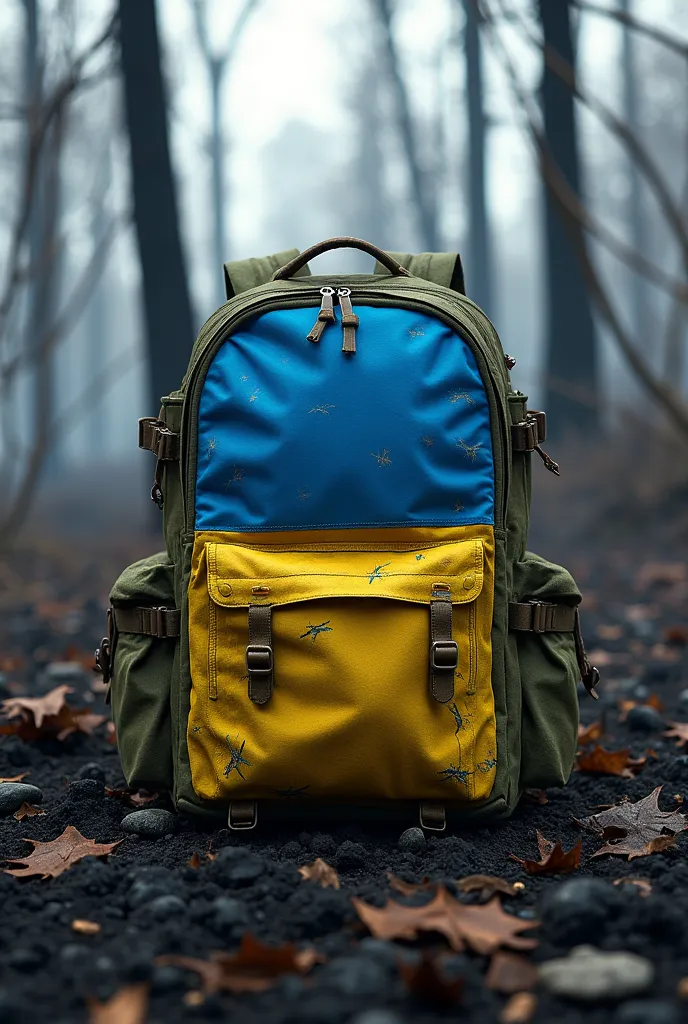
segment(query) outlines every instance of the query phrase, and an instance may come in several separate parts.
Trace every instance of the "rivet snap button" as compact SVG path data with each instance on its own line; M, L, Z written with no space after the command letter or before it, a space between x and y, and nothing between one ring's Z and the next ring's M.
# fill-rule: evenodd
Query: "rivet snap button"
M231 584L227 583L219 583L218 586L219 593L223 596L230 596L232 593L232 588Z
M463 585L465 590L470 590L474 588L475 582L475 578L474 574L469 574L464 577Z

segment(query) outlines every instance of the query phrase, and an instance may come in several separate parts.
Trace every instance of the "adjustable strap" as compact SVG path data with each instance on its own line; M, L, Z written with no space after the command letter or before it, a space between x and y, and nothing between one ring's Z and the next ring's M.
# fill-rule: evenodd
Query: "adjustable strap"
M426 801L421 801L419 805L419 818L420 824L423 829L435 831L443 831L446 827L446 810L444 804Z
M521 452L534 451L537 445L546 440L547 435L546 422L546 415L543 411L535 410L526 410L526 419L511 425L512 450Z
M112 615L117 632L141 634L161 638L175 638L180 635L181 613L179 609L163 607L135 607L133 608L112 608Z
M256 827L258 813L256 800L240 800L238 801L231 801L228 808L228 827L232 830L247 830Z
M138 425L138 446L143 449L151 451L155 454L158 460L165 461L171 461L179 459L179 434L175 433L167 428L164 422L155 417L139 418Z
M599 670L588 662L580 625L580 617L578 607L557 603L534 601L509 604L509 626L511 630L537 633L554 632L572 632L574 636L577 661L582 681L586 690L593 699L599 699L595 690L600 678Z
M412 275L442 286L447 287L461 294L466 294L463 269L460 254L456 253L427 253L415 254L392 252L388 254ZM388 274L389 270L380 263L376 262L374 274Z
M272 694L274 679L274 660L271 631L272 609L271 605L250 605L248 611L249 643L246 649L246 660L248 675L248 695L251 701L260 705L268 702Z
M278 253L258 258L250 258L238 261L231 261L224 264L224 275L226 295L228 300L241 293L266 283L271 280L275 271L296 258L301 252L295 248ZM307 265L294 275L301 277L310 276L310 271Z
M453 639L453 620L450 588L446 589L434 589L430 605L430 631L431 635L430 658L430 686L432 695L439 703L446 703L454 697L454 677L458 664L458 645ZM441 585L436 584L435 588Z

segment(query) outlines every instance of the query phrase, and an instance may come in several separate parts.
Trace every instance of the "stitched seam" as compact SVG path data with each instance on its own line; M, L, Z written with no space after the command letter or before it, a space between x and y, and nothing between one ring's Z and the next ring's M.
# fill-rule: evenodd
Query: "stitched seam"
M396 542L361 542L354 544L345 541L337 542L317 542L298 544L270 544L266 542L255 544L232 540L223 544L209 541L205 542L206 548L216 551L217 547L237 547L248 550L263 551L270 553L292 552L297 553L305 551L340 552L368 551L382 554L388 551L403 553L470 545L471 540L457 540L446 541L394 543ZM480 538L472 540L477 547L476 558L481 561L483 542Z
M195 524L196 532L262 532L303 531L311 529L346 529L360 527L399 527L412 528L420 526L437 526L448 527L460 525L483 525L494 526L494 520L483 517L457 517L450 520L438 519L341 523L265 526L225 525L214 527L205 527Z
M369 599L387 599L418 604L427 604L427 599L422 598L408 597L385 593L359 594L344 593L340 592L330 592L318 593L311 596L304 596L284 599L280 601L273 598L271 602L272 606L279 606L287 604L294 604L308 601L334 598ZM217 602L220 607L235 608L248 607L250 603L258 602ZM465 605L476 599L469 594L464 598L452 601L452 605Z

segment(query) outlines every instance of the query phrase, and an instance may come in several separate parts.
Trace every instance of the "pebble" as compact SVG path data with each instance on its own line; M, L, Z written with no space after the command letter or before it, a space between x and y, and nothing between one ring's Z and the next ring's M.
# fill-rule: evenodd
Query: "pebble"
M665 724L661 716L656 709L650 706L637 706L629 710L626 721L628 728L633 731L648 732L658 731L665 728Z
M679 1017L674 1006L666 1002L650 1000L632 1000L620 1007L613 1019L615 1024L679 1024Z
M544 930L555 945L571 945L597 939L616 912L620 912L624 902L624 896L619 890L601 879L584 877L564 881L546 892L541 905L541 917Z
M83 765L79 771L77 776L79 780L94 780L103 783L105 782L105 773L100 764L94 762L90 762Z
M246 907L240 900L222 896L216 898L212 904L212 913L214 925L218 931L221 931L235 927L242 927L246 925L248 921L248 915Z
M257 858L251 858L232 865L224 874L225 879L231 886L238 887L249 886L265 873L265 864Z
M43 798L43 792L37 787L29 784L19 783L2 783L0 786L0 815L8 815L13 813L21 807L22 803L26 802L32 804L36 804L42 802Z
M158 921L166 921L185 913L186 909L186 904L179 896L172 894L168 894L155 897L147 906L147 911Z
M425 848L426 844L425 836L422 830L418 827L412 827L402 833L398 841L398 846L402 849L414 852L419 852Z
M336 865L339 869L344 871L357 869L361 867L365 864L366 856L365 850L360 844L349 841L345 841L339 847L336 853Z
M153 972L151 980L151 988L154 993L160 994L185 989L187 986L187 975L182 969L172 966L156 966Z
M155 809L151 808L133 812L125 816L120 823L122 829L127 832L147 838L156 838L176 832L178 823L175 815L164 809Z
M651 985L654 975L654 968L651 962L645 958L629 952L609 952L600 950L592 946L578 946L571 951L567 957L555 959L540 965L538 972L541 983L554 994L582 1001L594 1001L600 999L620 999L645 990Z
M347 955L335 959L321 972L320 976L322 983L335 989L342 994L348 996L370 997L385 989L389 982L389 971L378 961L362 955Z

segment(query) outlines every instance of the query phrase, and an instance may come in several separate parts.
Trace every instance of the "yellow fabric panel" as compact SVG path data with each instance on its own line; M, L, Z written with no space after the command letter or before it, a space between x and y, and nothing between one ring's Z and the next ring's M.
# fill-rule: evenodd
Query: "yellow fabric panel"
M197 533L189 593L189 629L192 681L188 739L193 784L198 795L208 801L301 795L326 799L423 799L471 801L487 798L493 785L496 750L490 643L493 601L494 546L491 526L307 531L256 535L209 532ZM454 700L442 706L429 690L429 600L435 582L450 584L453 604L453 635L460 649ZM275 605L272 617L275 687L269 703L259 706L249 701L245 654L248 637L248 601ZM252 586L270 587L270 593L261 597L250 593Z

